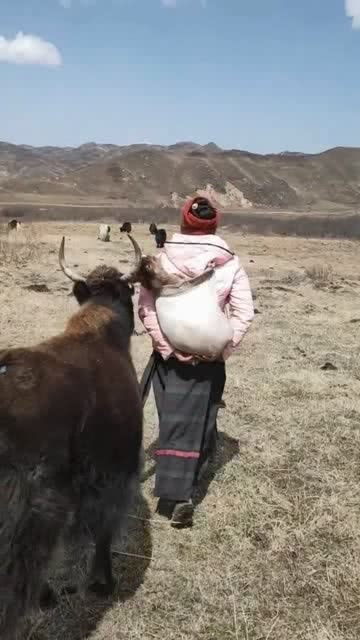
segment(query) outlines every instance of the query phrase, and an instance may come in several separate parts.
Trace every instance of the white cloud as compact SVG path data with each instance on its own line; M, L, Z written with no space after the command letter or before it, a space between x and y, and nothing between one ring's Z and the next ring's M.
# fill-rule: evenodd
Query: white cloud
M52 66L58 66L62 64L61 54L53 44L44 40L37 36L24 34L20 32L12 39L7 39L0 35L0 62L4 62L16 64L28 64Z
M346 15L350 18L352 19L352 25L354 29L360 29L360 0L345 0L345 7Z

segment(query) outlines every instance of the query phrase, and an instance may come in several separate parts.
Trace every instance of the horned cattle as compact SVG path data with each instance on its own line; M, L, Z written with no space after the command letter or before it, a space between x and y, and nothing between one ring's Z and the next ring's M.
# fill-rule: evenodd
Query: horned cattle
M65 263L63 238L59 253L60 266L65 275L73 281L73 293L81 308L69 319L64 332L32 348L13 348L0 352L0 624L1 640L14 640L20 630L20 622L35 605L51 601L52 592L44 579L49 563L63 536L71 534L71 539L87 534L95 544L94 557L86 584L87 588L99 596L109 595L114 587L111 562L111 543L115 530L124 533L131 500L137 491L140 467L142 435L142 406L136 374L130 354L130 339L134 329L133 288L132 283L142 254L136 242L129 236L135 249L135 267L128 275L123 275L114 267L98 266L86 277L76 274Z
M142 286L152 291L155 297L155 304L158 321L163 333L174 348L183 352L207 358L215 358L220 355L233 336L233 330L228 319L219 305L216 287L215 265L211 261L203 273L192 278L187 278L180 274L169 274L163 269L160 258L143 255L137 277Z
M157 225L155 223L151 223L149 227L149 230L150 234L155 235L155 234L157 230Z
M21 226L21 222L17 221L16 219L12 219L12 220L8 222L7 227L8 231L16 231L20 230Z
M110 226L105 224L101 224L99 227L99 232L98 239L104 242L109 242L110 240L110 236L111 228Z
M155 235L156 247L159 248L163 248L167 238L166 230L162 228L156 230Z
M131 233L132 229L132 226L130 222L124 222L120 228L120 232L123 233L123 232L130 233Z

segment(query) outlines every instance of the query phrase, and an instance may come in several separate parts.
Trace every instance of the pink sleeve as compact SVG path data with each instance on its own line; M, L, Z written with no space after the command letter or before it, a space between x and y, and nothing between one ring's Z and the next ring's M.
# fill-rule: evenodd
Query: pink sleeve
M140 289L138 305L138 314L140 319L151 338L154 350L160 353L164 360L167 360L174 351L174 350L168 342L162 332L158 322L155 305L155 300L152 292L142 287Z
M252 295L248 277L243 267L239 266L234 278L229 297L229 303L230 321L234 331L233 337L231 342L226 348L223 355L226 360L240 343L243 337L247 331L254 317L254 309Z

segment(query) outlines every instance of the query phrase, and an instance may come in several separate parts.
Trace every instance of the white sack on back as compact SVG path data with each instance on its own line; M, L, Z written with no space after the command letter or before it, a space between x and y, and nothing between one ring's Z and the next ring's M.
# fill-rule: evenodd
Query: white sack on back
M233 336L233 330L228 319L219 306L216 288L216 279L214 273L210 279L181 293L169 296L159 296L155 301L158 320L162 331L172 346L177 350L190 354L215 357L220 355Z

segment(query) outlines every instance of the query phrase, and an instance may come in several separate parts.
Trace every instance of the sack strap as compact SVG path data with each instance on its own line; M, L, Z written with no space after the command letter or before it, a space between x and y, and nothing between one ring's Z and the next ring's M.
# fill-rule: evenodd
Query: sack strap
M226 252L232 256L233 258L235 255L235 253L228 249L219 245L211 243L203 243L191 242L171 241L166 241L165 244L175 244L179 245L198 246L206 246L215 247L220 249Z

